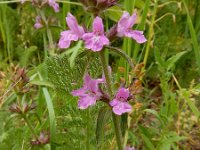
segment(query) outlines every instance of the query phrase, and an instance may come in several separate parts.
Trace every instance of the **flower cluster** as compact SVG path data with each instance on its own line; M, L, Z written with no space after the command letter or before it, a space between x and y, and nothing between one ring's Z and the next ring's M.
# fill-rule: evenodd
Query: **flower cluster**
M94 19L93 24L93 28L92 32L85 32L85 30L78 23L75 17L70 13L67 14L66 20L69 30L61 32L61 36L58 44L59 48L68 48L70 45L72 41L74 41L83 40L85 43L85 47L95 52L100 51L102 50L105 45L109 45L110 41L108 37L105 35L103 22L101 18L98 16ZM131 17L128 12L124 12L121 18L117 24L117 31L116 29L117 34L115 34L119 37L125 37L123 36L129 37L133 39L138 43L142 43L146 42L146 39L143 34L143 31L135 30L130 29L132 28L136 21L136 13L134 13Z
M102 79L90 79L92 78L88 75L90 74L86 74L84 78L84 83L83 87L77 90L72 91L72 95L75 96L79 96L78 107L81 109L85 109L89 107L87 106L95 105L96 102L102 95L99 89L99 85L100 83L104 83L104 80Z
M39 16L36 16L36 21L34 25L34 28L39 29L43 27L42 20L43 19Z
M21 105L17 103L13 103L9 108L9 110L13 113L21 114L25 114L35 109L36 108L36 104L33 102L29 103L31 102L28 103L26 102L22 104Z
M99 88L99 84L101 84L105 83L105 81L104 77L99 79L93 79L88 75L90 74L86 74L84 78L84 82L83 87L77 90L72 91L72 95L74 96L78 96L79 97L78 106L81 109L86 109L90 106L95 105L97 100L100 100L103 96L103 94ZM132 111L132 107L128 102L129 94L129 90L124 88L120 88L117 93L115 97L109 104L112 108L113 112L118 115L120 115L127 112L131 112Z
M49 143L50 141L50 134L47 132L43 132L45 131L41 132L40 133L40 134L38 138L39 139L33 139L31 142L32 145L44 145Z
M108 9L108 8L113 6L116 5L118 0L80 0L81 2L82 3L83 3L86 8L87 11L93 13L93 14L97 14L106 9Z
M40 8L46 5L48 5L53 8L55 12L59 12L59 4L55 2L57 1L53 0L32 0L32 4L35 6L38 6ZM21 0L22 5L26 0Z

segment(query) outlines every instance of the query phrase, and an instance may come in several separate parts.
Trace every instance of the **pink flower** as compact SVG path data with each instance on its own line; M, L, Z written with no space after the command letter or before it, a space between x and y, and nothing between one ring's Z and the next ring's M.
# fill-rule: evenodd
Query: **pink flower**
M39 16L37 16L36 19L36 23L34 25L35 28L38 29L43 27L42 22L42 18Z
M79 96L78 107L81 109L87 109L89 106L94 105L95 105L96 101L96 100L100 99L100 98L102 95L99 89L98 84L104 82L102 79L91 79L91 78L87 73L84 78L84 83L83 87L77 90L72 91L72 95L75 96Z
M59 12L59 4L54 1L56 0L48 0L49 7L50 5L54 10L55 12Z
M109 45L109 41L107 37L104 34L104 28L103 23L101 18L97 16L94 20L93 25L93 32L89 33L85 33L82 38L85 42L85 47L88 49L90 49L95 52L98 51L102 50L103 46L105 45Z
M125 150L137 150L133 147L128 146L128 147L125 148Z
M136 21L137 16L135 12L131 17L129 13L125 11L122 16L117 25L117 30L118 34L116 34L120 37L126 36L129 37L133 38L138 43L143 43L147 41L143 34L143 31L136 30L132 30L132 28Z
M70 30L65 31L61 32L61 36L58 44L59 48L68 48L70 45L72 40L73 41L77 41L82 38L83 33L84 35L84 31L83 27L79 26L75 17L70 13L69 12L66 18L66 21L68 26Z
M127 100L129 96L129 90L124 88L120 88L117 93L115 97L110 103L110 104L113 108L113 112L118 115L120 115L124 113L129 112L132 110L132 106L129 104L128 104Z
M26 0L21 0L22 5L25 1Z

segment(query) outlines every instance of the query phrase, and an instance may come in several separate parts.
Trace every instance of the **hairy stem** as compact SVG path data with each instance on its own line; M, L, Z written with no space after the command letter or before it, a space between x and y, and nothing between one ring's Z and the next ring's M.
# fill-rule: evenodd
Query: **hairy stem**
M110 97L112 97L113 93L112 94L111 81L108 68L109 67L107 62L106 61L105 51L104 49L98 54L100 54L101 64L102 62L103 71L105 76L107 88L109 96ZM122 150L123 149L122 142L122 138L120 125L119 118L113 113L112 112L112 117L115 130L116 139L118 147L118 150Z
M90 111L88 108L87 113L87 127L86 131L87 129L86 133L87 131L86 144L86 150L90 150L90 124L89 119L90 121Z
M127 61L131 67L132 68L134 68L134 65L130 57L122 50L116 47L108 46L105 47L116 53L123 57L123 58L127 60Z

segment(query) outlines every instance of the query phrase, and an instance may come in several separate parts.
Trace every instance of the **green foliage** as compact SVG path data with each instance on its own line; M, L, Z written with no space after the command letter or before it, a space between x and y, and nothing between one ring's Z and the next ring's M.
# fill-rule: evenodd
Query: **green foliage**
M89 55L87 55L83 57L77 57L77 58L74 63L74 67L72 68L71 69L70 62L72 60L74 60L74 57L73 59L69 59L67 55L63 55L65 56L57 56L50 58L47 59L46 64L48 71L48 81L52 83L54 86L56 90L56 93L60 95L61 97L65 97L72 94L70 94L72 90L77 88L81 85L84 74L86 71L86 70L94 77L102 76L101 75L101 66L98 58L95 58ZM72 55L70 58L73 57Z
M70 11L77 19L80 25L88 27L92 24L93 18L86 10L79 1L60 1L61 13L54 13L51 8L46 7L41 9L36 9L29 2L22 4L4 0L0 2L0 123L0 150L39 149L76 150L85 149L89 150L98 149L102 150L109 149L115 149L116 141L113 131L113 126L111 122L111 109L100 102L86 110L80 110L76 107L78 98L72 96L71 91L82 86L84 74L88 71L93 78L97 78L102 77L102 67L98 57L98 53L94 53L89 50L84 49L84 45L82 41L72 43L71 47L65 50L58 50L57 46L60 32L66 29L66 14ZM125 145L133 146L139 150L180 150L199 149L200 141L199 125L200 109L199 95L200 91L199 77L200 59L199 47L200 31L200 1L179 0L121 0L118 5L112 7L100 14L107 29L117 23L124 9L132 13L137 8L138 19L133 29L144 30L144 35L148 40L146 44L139 45L129 38L119 39L111 43L112 46L121 48L128 56L132 58L135 65L145 62L144 74L141 78L143 87L143 91L135 96L134 100L129 102L133 105L133 112L121 117L121 126L123 134L126 138ZM14 115L8 111L12 103L20 100L25 101L35 101L37 105L36 113L27 115L37 134L41 131L45 130L50 132L51 136L51 143L44 146L33 146L29 143L34 137L25 120L18 115ZM113 78L118 77L119 81L113 81L115 89L124 84L120 81L127 81L126 87L131 86L127 84L136 81L132 74L130 67L123 58L113 55L107 49L107 56L110 66L112 66L112 74ZM30 87L29 91L19 96L14 85L16 81L12 78L16 75L16 67L25 67L28 73L29 81L27 85ZM44 26L38 30L34 29L35 17L42 12L47 20L52 23L48 26ZM119 67L122 67L121 72L117 72ZM2 4L4 2L9 4Z

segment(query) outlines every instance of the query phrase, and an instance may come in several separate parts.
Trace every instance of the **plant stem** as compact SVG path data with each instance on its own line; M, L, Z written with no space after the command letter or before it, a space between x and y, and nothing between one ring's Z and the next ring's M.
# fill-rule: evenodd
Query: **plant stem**
M108 68L109 67L107 62L106 61L105 51L104 49L98 54L100 54L101 64L102 62L103 71L105 76L107 88L109 96L110 97L112 97L113 93L112 94L111 81ZM118 146L118 150L122 150L123 149L122 142L122 138L119 119L114 113L112 113L112 117L114 125L116 137L117 144Z
M37 134L29 121L29 120L26 115L23 115L23 117L26 122L28 126L32 132L36 139L37 141L38 139L38 138Z
M120 125L119 118L113 113L112 112L112 117L114 125L116 137L117 142L118 146L118 150L123 150L122 141L122 137Z
M141 21L137 28L137 29L142 30L144 30L146 21L147 19L147 15L149 8L150 4L150 0L146 0L145 2L145 6L144 7ZM139 58L138 60L138 54L140 49L140 45L139 44L135 44L133 56L134 61L138 62Z
M106 61L105 52L104 48L102 51L100 51L99 55L100 53L101 64L102 62L103 71L105 76L107 89L108 91L109 97L113 96L112 95L111 82L111 81L109 73L108 68L109 67L107 62Z
M86 133L87 131L86 142L86 150L90 150L90 111L88 108L87 113L87 126Z
M154 8L153 13L153 15L151 20L151 24L149 30L148 38L147 43L145 54L143 62L144 63L144 67L145 67L147 62L150 50L151 41L153 36L154 30L153 32L154 23L155 25L155 20L157 9L157 0L155 0Z
M56 0L56 2L62 3L66 3L72 5L83 6L83 4L76 2L66 1L60 0Z
M134 66L134 65L130 57L122 50L116 47L108 46L105 47L107 48L114 52L118 54L126 60L127 60L127 61L133 70Z
M42 19L45 23L47 35L48 41L49 41L50 53L54 54L54 50L55 50L53 38L51 30L50 30L48 22L44 13L43 10L37 9L38 15L39 13Z

